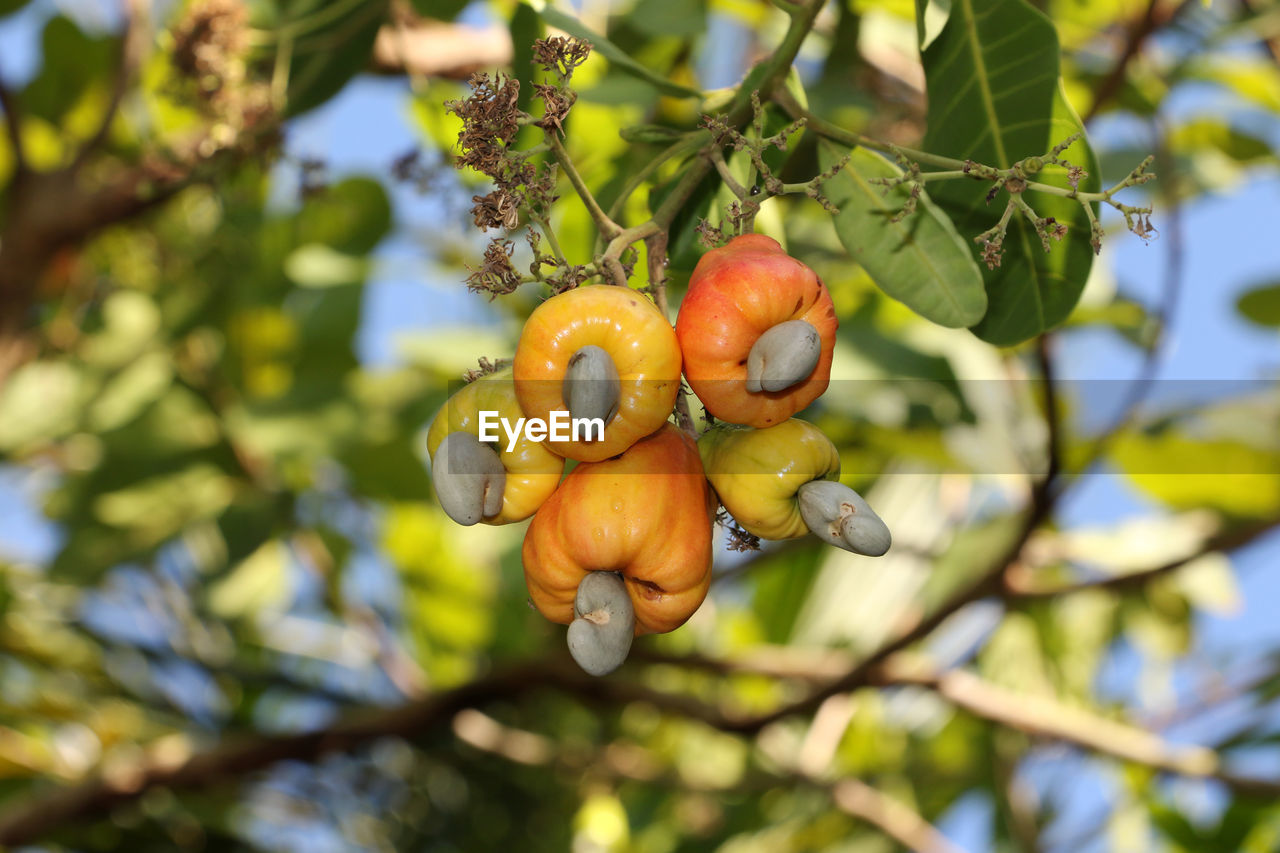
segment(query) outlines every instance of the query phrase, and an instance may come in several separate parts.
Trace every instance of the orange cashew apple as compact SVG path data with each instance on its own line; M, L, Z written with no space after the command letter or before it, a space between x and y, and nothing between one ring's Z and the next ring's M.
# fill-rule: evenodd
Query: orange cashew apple
M581 433L576 440L547 440L546 445L558 454L576 460L593 462L613 457L660 428L671 413L680 384L681 355L673 328L659 310L642 294L627 287L596 285L581 287L553 296L534 310L523 329L513 363L516 392L525 415L550 422L556 412L567 418L599 418L604 422L603 439Z
M883 556L892 542L889 529L856 491L839 483L840 457L836 447L816 426L793 417L773 427L758 429L720 425L709 430L697 441L707 475L723 505L743 529L764 539L796 538L811 532L830 544L866 556Z
M526 582L532 603L549 620L566 625L575 622L575 598L584 579L593 573L618 573L634 612L634 635L668 632L682 625L701 605L709 588L712 557L712 527L715 505L694 441L671 424L639 442L613 460L578 464L533 518L525 536L522 553Z
M480 442L480 413L485 410L514 423L522 416L510 368L480 377L459 390L445 403L427 431L427 450L432 463L432 480L442 507L458 523L468 525L481 521L493 526L521 520L533 514L553 492L559 483L565 464L563 458L549 451L542 443L530 439L522 433L512 444L500 430L497 444Z
M695 267L675 325L689 385L711 415L722 420L761 428L779 424L821 395L828 386L838 320L827 288L809 267L786 254L776 240L760 234L744 234L705 254Z

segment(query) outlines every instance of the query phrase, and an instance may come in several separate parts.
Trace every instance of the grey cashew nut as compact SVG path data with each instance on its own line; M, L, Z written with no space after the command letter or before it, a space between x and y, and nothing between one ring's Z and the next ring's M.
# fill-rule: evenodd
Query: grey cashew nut
M804 484L798 491L799 508L804 522L815 535L832 545L865 556L880 556L887 552L891 544L890 530L863 498L850 488L834 481L818 480Z
M602 419L606 427L617 412L620 398L620 377L613 360L607 351L597 346L588 345L580 348L570 357L562 386L562 396L571 418Z
M625 661L633 639L635 627L634 609L621 576L615 572L591 571L580 581L575 598L574 609L575 619L568 627L567 640L571 655L584 671L593 676L603 676L616 669Z
M782 391L807 379L815 369L821 357L821 339L814 326L803 320L792 320L775 325L766 331L756 340L748 354L746 388L751 393Z
M474 525L482 519L495 516L502 511L506 472L497 452L493 448L482 443L470 432L457 431L447 435L437 448L432 464L432 478L438 500L446 513L456 522L465 526Z

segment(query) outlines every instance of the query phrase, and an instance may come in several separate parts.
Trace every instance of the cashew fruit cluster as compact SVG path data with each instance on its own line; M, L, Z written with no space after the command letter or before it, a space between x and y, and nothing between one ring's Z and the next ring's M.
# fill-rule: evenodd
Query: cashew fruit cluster
M454 394L431 423L426 440L437 498L448 515L460 524L504 524L531 518L521 552L530 603L551 622L566 624L570 653L592 675L608 674L625 660L634 636L672 631L688 620L704 601L711 580L713 523L721 503L745 531L763 539L790 539L810 533L860 555L880 556L890 545L889 530L859 495L839 482L839 454L816 426L790 416L812 403L828 387L837 321L829 293L815 273L766 236L747 233L704 255L694 271L674 327L641 291L610 285L587 285L552 296L535 309L524 326L510 367L481 377ZM683 376L715 422L698 439L670 422ZM494 412L507 423L540 423L543 427L492 431ZM574 424L559 433L545 425ZM578 463L565 476L566 459Z

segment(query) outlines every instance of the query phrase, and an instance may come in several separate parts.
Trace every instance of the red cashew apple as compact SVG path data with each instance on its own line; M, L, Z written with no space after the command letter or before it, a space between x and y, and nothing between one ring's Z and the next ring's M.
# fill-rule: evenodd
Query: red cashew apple
M690 386L712 416L725 421L762 428L779 424L820 396L828 386L838 322L829 292L811 268L786 254L776 240L760 234L744 234L705 254L695 268L675 326L684 362L684 372Z

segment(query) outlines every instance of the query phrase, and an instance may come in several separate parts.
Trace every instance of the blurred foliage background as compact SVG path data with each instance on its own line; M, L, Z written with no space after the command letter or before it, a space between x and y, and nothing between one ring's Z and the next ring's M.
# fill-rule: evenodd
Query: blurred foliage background
M743 554L720 551L710 599L683 629L639 642L626 668L601 682L575 675L562 632L527 606L519 555L522 528L458 528L435 505L419 442L454 381L480 357L508 357L540 286L491 301L464 288L486 245L466 210L484 183L451 167L460 122L444 109L474 69L509 68L528 108L531 42L555 26L592 39L596 50L579 72L564 145L604 204L785 35L788 12L758 0L587 0L575 6L493 0L94 2L0 0L0 563L0 845L48 850L412 850L1265 851L1280 849L1280 642L1273 611L1280 594L1280 403L1275 382L1280 266L1274 234L1280 118L1280 5L1264 0L833 0L821 10L794 63L811 110L843 128L902 145L942 147L918 43L975 14L1036 24L998 48L1016 59L1061 51L1062 92L1087 126L1105 187L1153 153L1158 181L1124 191L1156 210L1145 242L1104 210L1105 242L1067 319L992 344L964 329L942 329L883 294L843 249L830 215L805 197L769 200L755 223L825 278L842 318L833 389L807 413L841 446L846 475L894 529L895 549L874 561L800 541ZM711 185L674 224L669 272L674 302L698 256L693 227L730 200ZM593 258L593 223L565 184L551 224L570 259ZM632 225L687 164L676 157L651 172L615 215ZM999 216L955 184L944 194L966 244ZM778 168L806 180L819 170L816 138L806 132ZM1087 247L1068 270L1089 270Z

